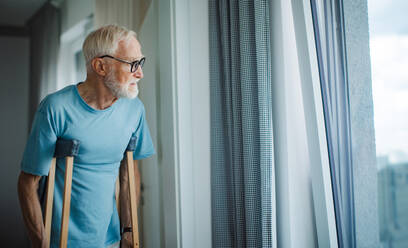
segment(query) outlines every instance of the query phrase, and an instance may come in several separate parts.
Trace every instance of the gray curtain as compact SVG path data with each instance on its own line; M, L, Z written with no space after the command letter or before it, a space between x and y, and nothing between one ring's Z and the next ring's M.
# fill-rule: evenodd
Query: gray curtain
M320 6L317 0L311 0L319 69L323 102L330 164L337 230L339 247L344 247L351 248L356 247L354 201L351 138L349 95L348 90L347 69L345 61L346 57L344 39L344 28L342 4L342 0L332 0L322 1Z
M212 204L212 227L213 247L273 247L273 224L273 190L274 179L271 84L270 31L269 0L250 1L244 0L209 0L210 56L211 116L211 170Z
M58 9L50 3L46 2L27 23L30 35L30 76L29 99L29 123L31 123L38 105L41 100L48 94L56 90L57 80L57 65L60 37L60 14Z

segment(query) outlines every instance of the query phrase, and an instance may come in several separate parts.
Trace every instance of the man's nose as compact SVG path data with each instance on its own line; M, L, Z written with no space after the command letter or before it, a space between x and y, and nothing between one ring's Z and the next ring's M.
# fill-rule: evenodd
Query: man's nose
M143 71L141 67L139 65L138 69L134 72L134 77L135 77L139 79L143 78L144 74L143 76Z

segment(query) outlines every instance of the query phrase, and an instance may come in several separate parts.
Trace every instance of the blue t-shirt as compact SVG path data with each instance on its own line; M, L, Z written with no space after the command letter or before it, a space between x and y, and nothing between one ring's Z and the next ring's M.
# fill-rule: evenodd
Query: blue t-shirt
M22 171L36 175L48 175L49 170L54 151L57 138L80 140L79 154L74 159L68 241L68 247L100 248L114 243L120 240L120 224L115 202L115 183L118 176L120 164L129 141L132 136L137 137L137 143L133 159L141 159L154 155L154 149L145 116L144 104L137 98L133 99L120 98L109 108L102 110L93 109L80 96L76 85L70 85L59 91L49 95L40 103L25 150L21 165ZM51 247L58 247L60 234L65 165L65 160L57 158L51 241Z

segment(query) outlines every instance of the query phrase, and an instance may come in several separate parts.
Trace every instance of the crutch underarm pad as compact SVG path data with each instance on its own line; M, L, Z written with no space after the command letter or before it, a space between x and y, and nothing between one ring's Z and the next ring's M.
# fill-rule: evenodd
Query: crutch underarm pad
M136 147L136 137L131 137L131 138L126 149L126 151L134 151Z
M60 158L69 156L73 156L74 157L78 155L78 152L80 143L78 140L74 140L58 139L56 143L54 157Z

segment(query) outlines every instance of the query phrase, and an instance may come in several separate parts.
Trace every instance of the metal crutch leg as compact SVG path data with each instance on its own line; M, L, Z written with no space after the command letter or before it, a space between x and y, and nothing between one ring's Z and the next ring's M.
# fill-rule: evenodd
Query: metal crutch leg
M68 232L69 215L70 209L71 191L72 177L73 161L74 157L78 154L79 146L79 141L75 140L70 140L58 139L56 143L55 151L54 156L52 160L46 188L47 189L45 211L44 215L45 219L45 229L47 237L47 247L51 246L50 245L51 231L52 213L55 178L55 171L56 159L59 158L65 157L66 160L64 188L63 205L61 221L60 248L64 248L67 246Z
M126 150L126 156L128 172L129 191L130 197L131 217L132 231L133 247L135 248L139 247L139 243L138 220L137 208L136 193L136 189L134 175L134 168L133 151L135 150L136 144L136 137L131 137L130 141Z

